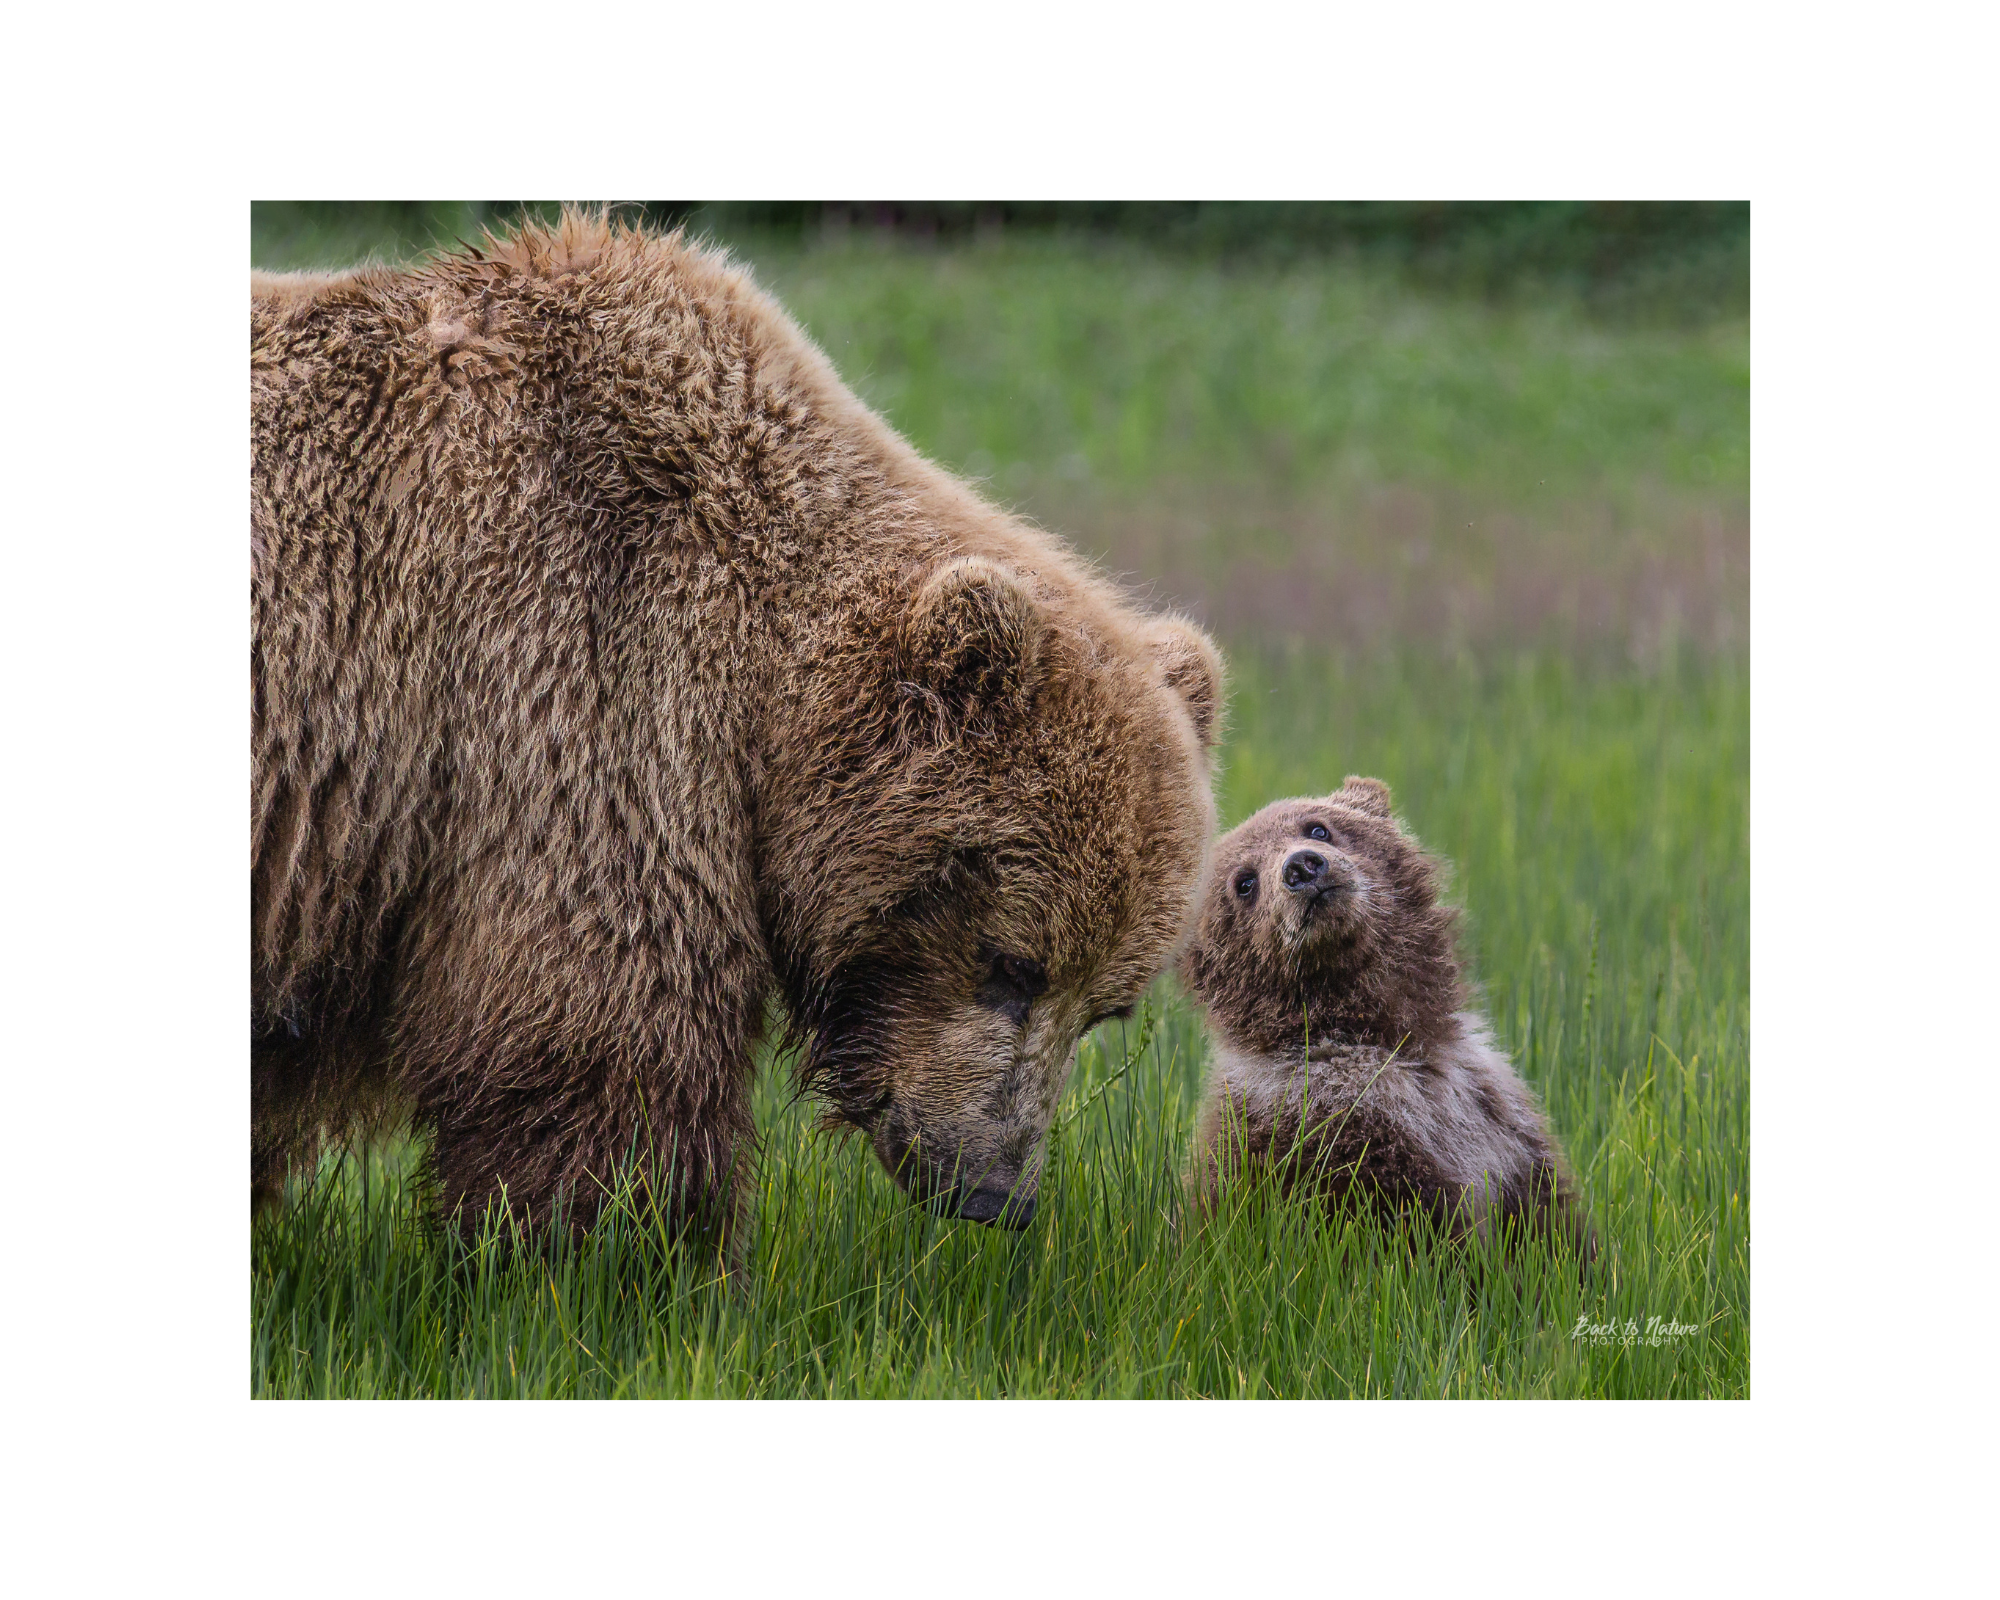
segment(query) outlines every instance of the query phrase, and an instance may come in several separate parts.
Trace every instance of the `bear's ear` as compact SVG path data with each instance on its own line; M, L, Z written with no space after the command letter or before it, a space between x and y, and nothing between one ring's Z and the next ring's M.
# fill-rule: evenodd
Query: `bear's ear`
M1392 818L1391 795L1388 786L1376 778L1351 775L1345 779L1341 788L1330 797L1330 802L1358 811L1386 819Z
M1202 631L1181 619L1171 619L1155 626L1152 637L1153 648L1165 685L1183 700L1204 751L1212 751L1219 739L1224 697L1224 666L1219 650Z
M909 676L961 713L979 702L1027 704L1038 681L1046 622L1038 603L1019 574L988 559L971 555L941 562L922 583L905 625L902 647Z

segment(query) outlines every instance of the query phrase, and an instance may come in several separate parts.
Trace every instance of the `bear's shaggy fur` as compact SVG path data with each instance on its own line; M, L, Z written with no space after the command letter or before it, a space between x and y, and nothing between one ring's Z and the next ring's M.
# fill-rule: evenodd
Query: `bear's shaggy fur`
M1503 1217L1537 1231L1557 1222L1585 1255L1589 1241L1559 1150L1531 1093L1496 1046L1486 1021L1468 1008L1455 949L1455 913L1437 900L1439 867L1395 821L1385 785L1352 776L1331 797L1274 802L1218 841L1180 972L1205 1011L1219 1044L1198 1132L1195 1183L1204 1201L1247 1167L1276 1173L1283 1187L1306 1186L1330 1207L1351 1195L1391 1212L1422 1210L1459 1237Z
M721 255L574 212L414 269L252 277L252 1188L267 1197L320 1140L393 1103L430 1131L444 1206L473 1215L502 1192L540 1221L560 1198L587 1223L603 1184L627 1160L672 1173L676 1209L728 1213L751 1142L752 1051L773 995L783 1001L804 1077L921 1201L980 1220L1022 1221L1033 1205L1041 1141L1082 1031L1132 1001L1174 952L1213 828L1209 763L1221 695L1219 656L1185 621L1142 616L1052 537L994 508L917 454L853 396L790 319Z

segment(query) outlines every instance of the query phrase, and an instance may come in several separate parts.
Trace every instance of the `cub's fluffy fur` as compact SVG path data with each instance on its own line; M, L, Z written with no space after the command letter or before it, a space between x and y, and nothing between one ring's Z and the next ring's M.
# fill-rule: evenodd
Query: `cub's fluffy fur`
M1178 941L1213 828L1208 765L1221 689L1215 648L1187 623L1140 614L1052 536L995 508L919 455L853 396L791 319L721 255L575 213L415 268L251 278L252 1186L267 1196L322 1137L399 1102L431 1133L444 1205L473 1215L501 1192L539 1221L564 1194L583 1221L615 1168L632 1159L674 1174L675 1204L727 1213L751 1147L752 1050L772 999L804 1043L803 1076L921 1201L977 1220L1022 1222L1033 1205L1042 1137L1083 1029L1140 994Z
M1438 867L1394 821L1386 786L1352 776L1327 798L1276 801L1218 841L1181 973L1206 1012L1219 1044L1198 1136L1196 1182L1204 1198L1249 1167L1274 1173L1285 1186L1306 1185L1330 1205L1351 1195L1391 1211L1426 1211L1459 1236L1504 1218L1534 1229L1558 1223L1585 1249L1587 1239L1556 1144L1533 1098L1466 1000L1455 950L1454 913L1437 900Z

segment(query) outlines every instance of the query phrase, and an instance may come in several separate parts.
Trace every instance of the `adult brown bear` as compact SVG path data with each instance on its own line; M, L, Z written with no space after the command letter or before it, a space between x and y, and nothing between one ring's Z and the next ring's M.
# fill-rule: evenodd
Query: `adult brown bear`
M921 457L854 397L788 316L720 255L573 212L415 269L252 277L252 1177L264 1198L325 1138L393 1103L429 1132L446 1210L472 1217L501 1192L539 1221L560 1202L582 1223L622 1163L671 1174L676 1209L727 1213L751 1144L752 1053L774 992L803 1043L801 1073L919 1200L966 1217L1023 1223L1034 1205L1042 1138L1083 1030L1132 1002L1174 951L1212 832L1209 760L1220 693L1218 655L1191 625L1138 614L1053 538L989 505Z

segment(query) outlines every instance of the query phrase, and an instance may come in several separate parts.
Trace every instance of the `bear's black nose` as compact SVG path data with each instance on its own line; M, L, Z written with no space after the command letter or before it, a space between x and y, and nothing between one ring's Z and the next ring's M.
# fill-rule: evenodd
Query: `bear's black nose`
M1316 892L1326 875L1328 865L1324 857L1311 851L1299 850L1288 856L1283 866L1281 876L1285 887L1293 893L1303 895Z
M1037 1194L1012 1192L1003 1184L989 1184L960 1197L957 1213L961 1218L1016 1230L1026 1229L1036 1210Z

